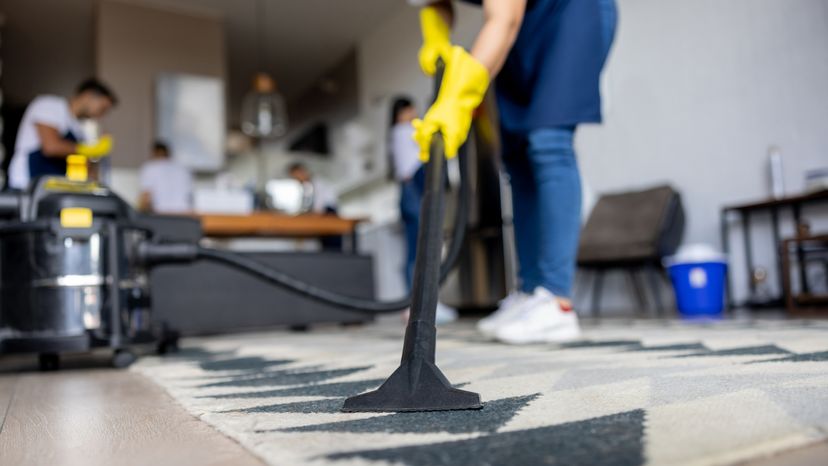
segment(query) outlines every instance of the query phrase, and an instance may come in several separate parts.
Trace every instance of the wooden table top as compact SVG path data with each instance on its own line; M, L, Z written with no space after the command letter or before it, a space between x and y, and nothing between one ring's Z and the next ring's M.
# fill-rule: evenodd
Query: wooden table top
M305 238L327 236L340 236L353 234L357 225L366 220L362 219L348 219L326 214L305 214L294 216L270 212L256 212L248 215L201 214L196 216L201 220L204 235L210 237L264 237Z
M734 205L725 206L722 210L729 211L745 211L756 210L800 204L818 201L828 201L828 189L819 191L794 195L778 199L767 199L760 201Z

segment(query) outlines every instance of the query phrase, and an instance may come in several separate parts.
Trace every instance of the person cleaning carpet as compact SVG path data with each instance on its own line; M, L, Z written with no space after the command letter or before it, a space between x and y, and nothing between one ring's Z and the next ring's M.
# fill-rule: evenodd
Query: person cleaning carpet
M487 336L512 344L567 341L580 336L580 328L571 301L581 220L581 181L574 145L576 128L583 123L601 123L600 76L613 41L617 17L615 0L464 0L482 6L486 19L470 52L451 44L451 29L454 13L451 1L408 0L420 8L423 43L419 56L421 68L428 75L435 75L438 59L445 64L444 78L438 99L421 120L415 120L415 139L420 145L421 158L427 160L432 137L440 131L444 139L447 157L454 157L468 135L473 115L494 79L499 109L504 163L511 182L519 272L520 288L504 299L495 313L479 322L478 329Z

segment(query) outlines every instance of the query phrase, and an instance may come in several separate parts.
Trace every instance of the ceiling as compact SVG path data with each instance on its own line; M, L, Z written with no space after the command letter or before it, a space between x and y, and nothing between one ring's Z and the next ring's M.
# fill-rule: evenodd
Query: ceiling
M267 58L263 67L275 77L280 88L290 101L301 96L322 78L325 73L347 57L361 37L399 9L407 7L404 0L25 0L0 0L0 15L5 14L7 22L4 32L3 54L8 56L7 65L26 69L40 76L36 83L41 87L35 90L28 75L10 73L3 77L4 87L18 100L30 99L45 88L55 92L69 90L54 73L55 65L63 71L64 78L73 84L94 69L94 26L96 6L100 1L121 1L179 12L220 17L224 20L227 41L228 91L231 109L236 106L250 85L252 75L259 70L259 55L257 51L257 26L265 23ZM51 49L63 50L47 63L38 62L36 57ZM60 45L48 39L49 34L41 34L45 30L59 31ZM260 11L264 11L263 20L258 21ZM263 2L257 9L257 1Z
M226 24L228 66L229 72L228 85L232 101L248 88L252 74L259 69L257 47L257 24L267 25L265 34L267 55L264 66L276 79L282 91L290 98L296 98L309 88L326 72L347 56L361 37L394 11L406 6L403 0L129 0L135 3L153 5L222 16ZM261 10L264 17L261 22L257 21Z

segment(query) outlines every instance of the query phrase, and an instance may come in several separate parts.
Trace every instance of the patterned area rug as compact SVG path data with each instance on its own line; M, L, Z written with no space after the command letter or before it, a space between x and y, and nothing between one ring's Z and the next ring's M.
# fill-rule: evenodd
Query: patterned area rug
M439 330L438 363L452 383L481 394L486 404L482 411L391 414L347 414L339 412L345 397L376 388L399 364L402 329L389 323L361 328L320 330L301 334L284 332L187 340L181 354L166 358L147 358L134 367L167 389L189 411L236 440L270 464L356 465L361 464L451 465L577 464L612 465L671 464L731 464L828 439L828 323L803 321L729 322L705 325L654 321L608 321L586 325L585 340L560 346L511 347L484 341L467 322Z

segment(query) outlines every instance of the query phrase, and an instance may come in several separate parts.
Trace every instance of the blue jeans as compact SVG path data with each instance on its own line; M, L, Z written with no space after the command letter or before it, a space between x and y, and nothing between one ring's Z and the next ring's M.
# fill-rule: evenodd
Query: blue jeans
M413 280L414 268L416 256L416 251L417 239L419 228L420 208L425 186L425 170L422 166L412 178L401 184L400 208L401 216L404 225L406 245L406 256L405 275L407 286L411 287Z
M537 287L543 287L560 297L571 297L580 229L581 207L581 180L573 143L575 127L566 127L537 129L524 136L503 132L504 163L511 181L513 201L513 220L515 232L521 290L530 293Z
M604 51L603 49L605 60L608 55L615 37L618 19L618 12L617 5L615 0L600 0L600 9L602 25L602 32Z
M528 134L516 134L503 130L503 159L512 185L514 222L521 290L530 293L537 287L543 287L560 297L571 298L575 271L581 221L581 179L573 143L576 125L531 130ZM600 0L604 59L608 55L614 39L618 15L615 0Z

